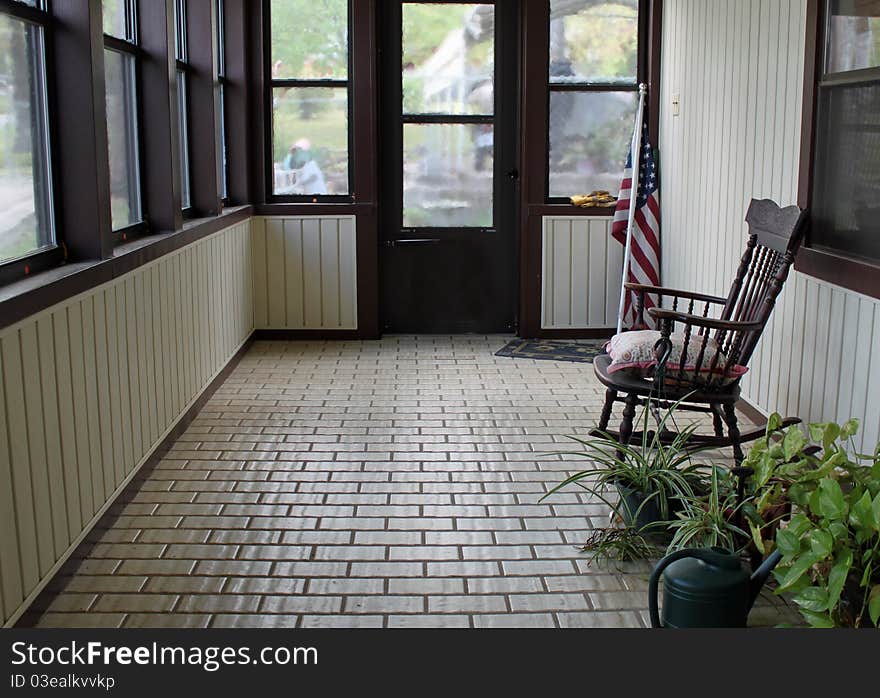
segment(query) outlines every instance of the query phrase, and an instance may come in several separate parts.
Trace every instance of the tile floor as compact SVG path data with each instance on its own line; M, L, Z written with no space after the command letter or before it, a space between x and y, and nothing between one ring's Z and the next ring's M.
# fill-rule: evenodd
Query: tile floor
M585 434L596 422L604 392L588 365L494 357L507 336L461 336L453 337L391 337L375 342L256 342L162 461L135 480L22 621L37 626L214 627L503 627L646 627L647 562L619 568L589 566L578 548L593 527L607 522L607 509L573 490L539 503L540 496L578 465L548 453L569 446L565 434ZM752 614L753 624L785 622L787 610L767 598Z

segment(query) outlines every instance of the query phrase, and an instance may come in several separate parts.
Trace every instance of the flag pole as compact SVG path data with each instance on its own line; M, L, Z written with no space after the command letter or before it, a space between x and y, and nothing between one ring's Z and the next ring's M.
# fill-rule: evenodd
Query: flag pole
M641 155L641 148L643 128L644 104L648 86L643 82L639 86L639 100L633 136L631 144L631 181L629 211L619 305L617 328L617 334L621 333L622 329L626 292L626 286L631 260L631 251L634 220L638 201L638 187L640 178L639 174Z

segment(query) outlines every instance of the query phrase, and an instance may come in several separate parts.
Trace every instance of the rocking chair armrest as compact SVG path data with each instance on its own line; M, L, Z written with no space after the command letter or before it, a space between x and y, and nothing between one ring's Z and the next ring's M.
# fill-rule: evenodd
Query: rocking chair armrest
M624 285L628 290L640 293L648 293L666 296L672 296L716 304L723 305L727 303L728 299L701 293L674 289L663 287L628 282Z
M660 327L664 325L663 321L679 322L686 325L701 327L714 330L723 330L727 332L750 332L760 330L764 324L760 322L746 322L726 320L704 317L661 308L651 308L647 311L658 323Z

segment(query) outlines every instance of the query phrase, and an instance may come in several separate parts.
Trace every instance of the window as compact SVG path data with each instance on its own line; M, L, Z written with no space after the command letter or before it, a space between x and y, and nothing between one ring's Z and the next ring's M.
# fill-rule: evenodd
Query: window
M311 201L323 196L347 196L351 193L349 159L349 0L273 0L270 4L271 48L270 56L271 136L272 157L270 191L275 197L307 197Z
M805 129L814 124L812 153L804 152L801 161L812 165L812 177L801 180L801 204L811 209L811 223L806 248L800 253L797 269L880 298L880 135L880 0L827 0L812 7L817 18L814 93L806 97L814 101L805 108Z
M47 104L45 35L48 18L41 3L32 0L27 7L6 3L0 13L0 265L54 248L56 242L53 212L52 178Z
M220 130L219 137L220 153L219 164L220 197L225 203L228 198L228 174L226 124L225 114L226 110L225 103L226 65L225 54L225 33L224 18L225 4L224 0L217 0L216 7L216 35L217 54L216 58L218 91L219 125Z
M104 55L108 148L110 175L111 215L113 232L122 232L122 239L126 237L126 230L143 222L140 167L140 129L137 81L138 67L138 45L135 0L103 0Z
M188 61L187 28L186 6L188 0L175 0L175 42L177 95L178 107L179 151L181 198L181 207L185 211L191 208L191 170L190 165L188 75L190 68Z
M591 0L550 0L549 43L548 195L550 199L568 198L573 194L603 189L616 193L629 148L638 98L639 66L639 0L613 0L606 2Z

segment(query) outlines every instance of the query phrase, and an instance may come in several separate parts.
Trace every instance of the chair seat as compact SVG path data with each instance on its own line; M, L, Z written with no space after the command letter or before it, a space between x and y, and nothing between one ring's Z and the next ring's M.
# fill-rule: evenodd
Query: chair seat
M607 387L619 392L634 393L643 396L648 396L653 391L653 382L624 371L609 373L611 358L607 353L595 357L593 361L594 372L599 380ZM740 388L738 382L724 387L718 392L709 392L687 387L666 386L660 398L674 402L687 396L687 402L698 403L715 403L719 404L736 403L740 395Z

